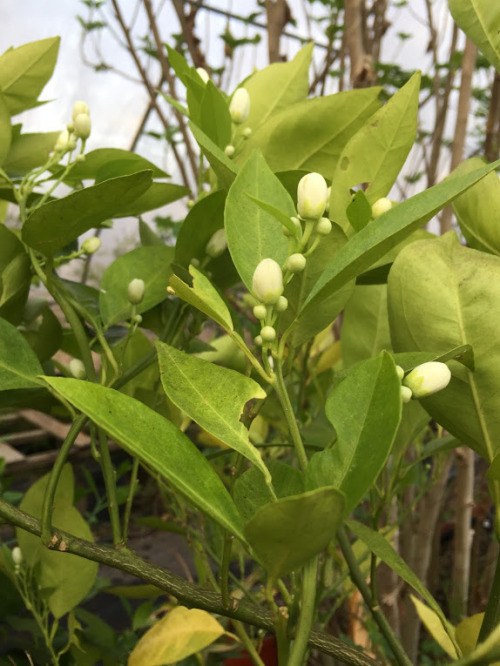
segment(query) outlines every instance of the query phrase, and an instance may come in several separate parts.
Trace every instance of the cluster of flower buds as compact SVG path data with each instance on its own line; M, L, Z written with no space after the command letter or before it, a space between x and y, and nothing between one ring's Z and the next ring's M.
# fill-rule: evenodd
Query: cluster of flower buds
M259 302L253 309L254 316L261 321L262 328L260 334L255 339L256 344L260 345L273 342L276 337L276 330L269 322L275 309L278 312L283 312L288 306L288 300L282 295L284 287L282 270L279 264L274 260L270 258L265 258L259 263L254 272L252 282L252 293Z
M419 399L427 397L445 388L449 383L451 379L451 373L447 365L441 362L434 361L424 363L417 366L405 376L403 368L396 366L399 379L402 381L401 392L402 401L406 403L412 399Z
M68 123L67 128L60 133L54 147L54 152L63 154L75 150L77 143L77 139L81 139L84 142L90 136L91 130L91 124L89 108L86 102L82 101L76 101L73 107L72 116L72 121ZM81 159L85 159L82 154Z

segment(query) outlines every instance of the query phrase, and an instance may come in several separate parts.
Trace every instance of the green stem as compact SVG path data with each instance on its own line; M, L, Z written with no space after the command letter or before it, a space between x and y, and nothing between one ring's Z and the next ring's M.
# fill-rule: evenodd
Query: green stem
M120 523L119 509L116 491L116 481L106 434L100 427L98 433L100 453L100 464L103 476L108 504L108 511L110 519L113 543L114 547L118 547L124 543L122 539Z
M139 466L139 458L134 458L131 472L129 488L125 508L123 524L122 537L123 544L127 545L128 531L130 519L133 500L137 484L137 478Z
M220 589L223 603L226 607L230 605L229 586L229 568L232 545L232 537L226 530L224 533L224 540L221 566L219 576Z
M316 556L305 565L303 569L301 607L299 621L288 664L288 666L303 666L305 662L309 638L314 621L317 580L318 557Z
M490 634L494 628L500 625L500 554L497 561L495 574L483 621L481 627L478 639L478 644L483 642Z
M337 534L339 544L349 569L352 581L356 585L379 628L389 645L399 666L413 666L403 647L396 637L392 629L385 616L378 605L377 600L372 598L370 589L359 566L346 533L344 527L340 527Z
M308 464L308 460L305 449L298 427L291 403L284 381L282 371L281 357L277 359L276 368L276 382L274 386L283 410L284 414L295 448L301 469L306 470Z

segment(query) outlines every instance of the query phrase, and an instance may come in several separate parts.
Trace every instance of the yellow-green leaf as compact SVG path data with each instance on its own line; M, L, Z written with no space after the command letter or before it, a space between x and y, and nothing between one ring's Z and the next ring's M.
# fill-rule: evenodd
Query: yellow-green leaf
M457 650L450 637L444 628L441 620L435 611L432 610L417 598L411 594L412 601L415 606L418 615L420 619L434 639L445 652L453 659L458 659L460 655L458 654Z

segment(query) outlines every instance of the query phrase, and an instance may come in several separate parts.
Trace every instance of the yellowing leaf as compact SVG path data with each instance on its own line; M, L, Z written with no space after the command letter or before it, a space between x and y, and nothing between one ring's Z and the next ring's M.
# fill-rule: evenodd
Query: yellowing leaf
M417 598L411 594L411 598L420 619L434 639L447 654L453 659L459 659L459 655L455 646L448 633L445 629L441 620L436 613ZM453 628L449 625L449 631L451 632Z
M223 627L206 611L178 606L172 610L144 634L130 655L127 666L160 666L177 662L204 649L225 633Z
M479 613L466 618L457 625L455 632L457 642L464 655L470 654L475 648L483 620L484 616L484 613Z

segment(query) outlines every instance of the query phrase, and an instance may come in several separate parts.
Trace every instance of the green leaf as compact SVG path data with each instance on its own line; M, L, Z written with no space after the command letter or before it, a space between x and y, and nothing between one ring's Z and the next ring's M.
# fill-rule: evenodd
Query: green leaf
M440 618L435 611L429 608L417 598L411 594L411 599L414 605L420 619L428 631L441 648L453 659L459 659L459 655L456 648L449 635L450 628L447 632L444 628Z
M233 161L229 159L221 149L198 127L193 122L189 122L189 127L194 137L211 166L219 182L219 186L226 190L229 189L238 171L236 166Z
M250 442L247 429L240 420L246 403L253 399L265 399L267 394L255 381L233 370L219 366L181 351L157 341L156 346L160 370L161 379L165 392L172 402L203 428L227 446L238 452L259 468L269 484L271 484L271 476L259 452Z
M290 196L278 179L272 172L259 152L254 152L242 168L230 189L226 200L225 215L225 226L228 246L235 266L243 282L251 290L254 270L263 258L272 258L282 266L288 254L288 240L284 235L280 224L276 223L274 216L265 211L247 195L249 194L280 209L289 216L296 215L295 207Z
M389 316L394 349L409 351L440 351L470 344L474 352L474 372L463 365L449 360L453 378L447 388L420 401L433 418L458 439L475 450L490 463L500 450L500 424L498 417L500 410L500 350L493 342L497 337L498 321L494 314L500 310L500 294L497 287L500 276L500 261L498 257L464 247L459 243L455 233L451 232L438 239L414 243L403 250L394 263L389 278Z
M306 476L306 487L333 486L342 491L346 498L344 515L348 515L359 503L376 480L390 453L398 428L401 416L400 381L397 376L394 362L388 353L382 352L379 356L361 363L328 396L325 408L326 414L337 432L337 441L333 448L312 455Z
M217 474L194 444L168 420L138 401L110 388L84 381L63 378L45 377L45 381L67 400L105 430L132 455L137 457L146 465L163 477L202 511L206 513L222 526L245 543L241 519L232 499Z
M500 181L498 175L492 172L453 201L453 209L460 227L470 247L500 256L500 228L492 214L492 210L500 210ZM484 161L477 156L462 163L453 173L457 175L469 172L484 165Z
M6 104L0 96L0 166L4 166L4 170L6 170L4 164L9 153L12 137L12 128L10 120L10 114Z
M49 306L48 301L41 301L41 307L36 309L36 315L32 321L26 323L23 335L41 362L43 363L51 358L59 349L62 342L62 328L58 319ZM30 299L29 305L33 303L33 299Z
M65 197L45 204L35 210L28 218L23 227L22 234L24 242L47 256L51 257L86 231L98 225L134 201L151 186L151 171L144 171L138 173L109 180L102 183L73 193Z
M93 585L98 571L98 563L75 555L48 549L39 538L18 528L16 534L25 562L36 572L37 582L41 592L49 589L48 605L55 618L59 619L82 601ZM61 474L54 499L53 514L53 525L87 541L93 541L91 530L81 515L74 506L74 480L71 466L66 464ZM24 495L20 508L40 519L45 494L49 478L48 474L35 482ZM64 551L64 544L60 543L59 550Z
M60 41L59 37L50 38L28 43L16 48L9 49L0 56L0 93L9 110L11 116L36 106L38 97L47 82L51 78L57 59Z
M466 655L470 654L476 646L484 617L484 613L477 613L461 621L457 626L455 632L456 640L463 654Z
M130 655L127 662L128 666L161 666L165 664L173 664L199 652L210 645L225 633L224 628L206 611L198 609L188 609L182 606L176 606L157 622L142 636Z
M158 245L137 248L119 257L107 268L103 275L100 288L99 303L103 324L107 327L130 318L132 307L128 299L128 286L131 280L138 278L145 282L145 291L143 301L136 306L136 313L143 313L166 299L167 295L166 289L172 272L170 265L174 255L174 248L164 245Z
M19 331L12 325L5 320L0 318L0 391L12 389L31 388L38 387L44 383L36 377L44 373L36 355Z
M377 532L357 521L351 520L347 521L348 528L360 539L364 542L375 555L392 569L396 574L416 591L427 603L430 607L438 616L443 626L449 634L453 629L447 621L438 603L419 579L381 533Z
M349 222L354 230L358 231L365 227L368 222L370 221L372 212L370 203L367 198L363 190L358 190L346 208L346 215Z
M488 173L500 165L500 161L486 166L471 173L447 179L441 183L399 204L369 224L350 239L338 253L335 260L324 272L309 295L301 310L301 315L306 317L324 302L328 296L352 279L363 272L392 248L429 220L443 207L482 178Z
M141 219L139 219L139 235L142 246L161 245L165 244L161 237L156 234L151 228L148 224Z
M46 164L60 133L58 132L47 132L45 133L20 133L13 137L13 140L2 168L9 174L16 176L21 176L35 168Z
M344 504L343 494L334 488L323 488L285 498L262 506L245 526L245 535L258 558L272 580L298 569L323 549L334 537L340 523Z
M237 165L242 165L257 147L261 150L269 166L274 172L303 169L322 173L329 180L338 159L349 138L361 128L366 121L379 107L378 96L381 88L368 88L306 100L289 106L274 114L251 135L236 158Z
M227 101L223 95L210 80L205 87L205 91L201 101L200 114L200 120L199 124L201 129L217 146L223 150L231 141L232 124Z
M120 218L132 216L138 216L146 212L160 208L189 194L189 189L183 186L169 183L153 183L145 192L129 203L119 207L113 215L113 217Z
M120 176L130 175L142 171L151 171L153 179L162 178L166 178L168 174L146 159L133 152L121 149L113 148L100 148L85 154L85 160L75 165L65 180L67 184L75 184L83 180L93 180L99 182Z
M477 46L500 74L500 33L498 28L500 24L500 6L488 0L449 0L449 9L456 23Z
M0 316L16 326L22 319L24 307L28 296L32 277L30 260L21 242L13 231L0 224Z
M500 452L494 458L491 463L486 475L489 480L495 480L500 481Z
M226 305L216 289L206 277L199 271L194 266L190 265L189 271L193 279L193 287L187 285L174 274L170 279L170 284L174 290L177 296L196 308L211 318L226 330L231 331L234 329L230 313Z
M348 142L342 152L334 170L329 175L333 172L329 214L342 228L346 229L348 221L346 210L352 199L351 188L366 183L370 184L364 193L370 205L380 198L388 194L408 155L416 137L420 78L420 73L416 72L410 79L382 108L378 110Z

